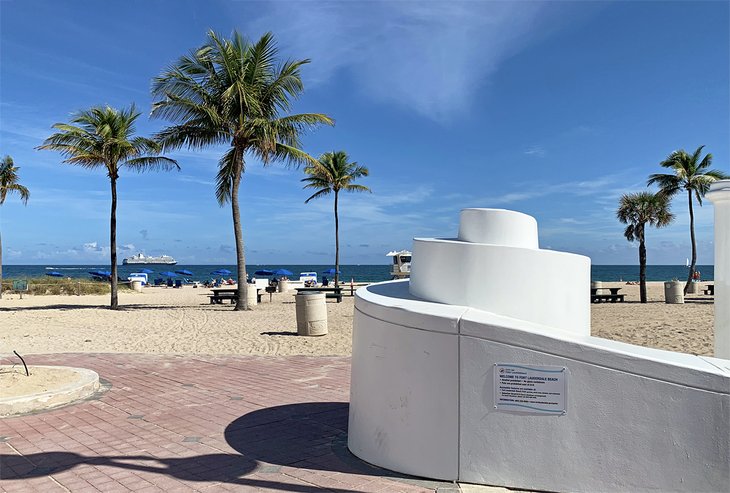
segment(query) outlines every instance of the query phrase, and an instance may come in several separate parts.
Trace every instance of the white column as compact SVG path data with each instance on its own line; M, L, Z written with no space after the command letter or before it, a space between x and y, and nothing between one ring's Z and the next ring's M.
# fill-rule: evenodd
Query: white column
M715 357L730 360L730 180L721 180L712 184L706 198L713 202L715 209L714 229L715 233L714 286L714 306L715 320L714 324L715 336Z

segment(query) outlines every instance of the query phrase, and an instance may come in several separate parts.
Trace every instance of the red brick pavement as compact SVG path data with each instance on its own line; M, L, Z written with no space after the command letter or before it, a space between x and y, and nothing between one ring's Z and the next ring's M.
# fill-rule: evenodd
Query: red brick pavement
M74 366L94 369L111 387L93 399L59 409L33 415L0 420L0 492L190 492L194 491L397 492L458 491L447 483L420 481L370 466L350 454L346 447L347 405L349 394L349 357L284 357L104 354L58 354L26 357L30 363Z

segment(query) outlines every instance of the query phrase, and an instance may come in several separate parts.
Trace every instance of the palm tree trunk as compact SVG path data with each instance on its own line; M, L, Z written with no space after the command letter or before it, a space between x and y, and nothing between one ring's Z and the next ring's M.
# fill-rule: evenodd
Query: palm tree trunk
M646 266L647 262L646 257L646 250L645 243L643 239L643 231L639 245L640 278L640 303L647 303L646 278Z
M335 272L334 276L335 284L335 288L339 287L339 229L338 206L338 190L335 190L334 208L335 222L336 249L335 266Z
M116 178L111 178L111 192L112 196L111 209L110 232L111 276L111 301L110 308L114 310L118 309L118 287L117 264L116 239L116 213L117 201Z
M0 299L2 299L2 279L3 281L2 272L2 243L1 234L0 236Z
M690 230L692 254L691 258L691 262L689 270L687 282L684 289L684 294L686 295L692 282L696 266L697 255L695 234L694 227L694 218L693 207L692 190L688 190L689 209L690 223Z
M243 152L237 152L236 167L233 178L231 197L232 216L233 220L237 259L238 295L236 302L235 311L249 310L247 292L248 287L247 282L244 245L241 225L239 203L239 190L243 166Z

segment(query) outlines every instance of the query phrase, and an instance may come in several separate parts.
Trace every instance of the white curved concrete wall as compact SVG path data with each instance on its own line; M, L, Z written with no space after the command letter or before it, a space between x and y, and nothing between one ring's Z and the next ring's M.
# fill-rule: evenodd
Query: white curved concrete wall
M536 223L529 216L495 209L472 209L462 212L459 240L416 239L413 248L412 279L378 284L357 290L354 321L350 415L348 445L354 454L373 464L405 473L432 478L548 491L728 491L730 480L730 361L641 347L590 337L589 260L585 257L538 249ZM564 391L557 391L566 404L555 414L540 414L520 399L497 407L495 388L498 364L557 369L565 379ZM716 273L716 300L727 303L729 266ZM720 214L726 236L730 234L730 211L725 207ZM524 388L505 386L500 386L525 398ZM730 245L730 236L715 243Z
M408 291L408 281L393 281L357 290L353 346L349 449L364 460L389 469L424 477L552 491L726 491L730 480L730 361L651 349L570 333L463 306L448 306L418 299ZM493 404L493 364L507 362L534 365L555 365L567 367L567 414L559 416L532 415L495 411Z
M730 180L721 180L712 184L706 197L713 202L715 217L714 225L715 229L714 294L716 302L714 306L715 319L714 323L715 333L715 356L721 358L730 359Z

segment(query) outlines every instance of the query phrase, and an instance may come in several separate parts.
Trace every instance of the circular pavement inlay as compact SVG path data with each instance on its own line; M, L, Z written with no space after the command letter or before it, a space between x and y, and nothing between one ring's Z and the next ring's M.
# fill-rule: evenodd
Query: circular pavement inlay
M100 386L98 373L88 369L57 366L29 366L30 377L26 375L22 366L0 365L0 414L0 418L13 416L51 409L84 399L95 393Z

